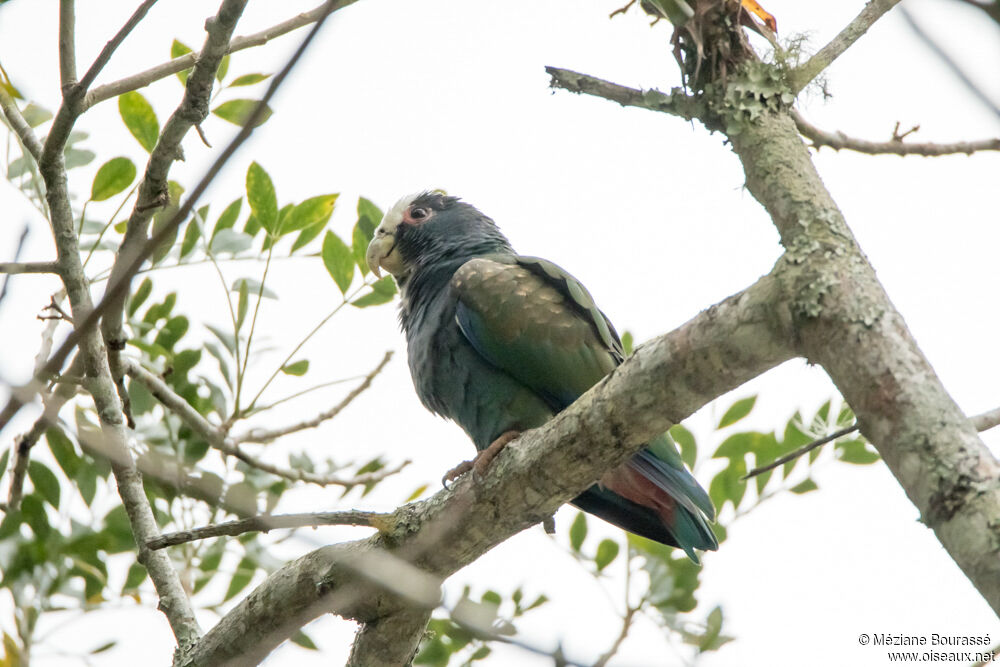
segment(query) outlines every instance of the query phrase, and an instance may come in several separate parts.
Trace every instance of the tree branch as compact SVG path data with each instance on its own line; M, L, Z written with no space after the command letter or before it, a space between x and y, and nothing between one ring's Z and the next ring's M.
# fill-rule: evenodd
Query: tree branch
M358 485L374 483L397 473L410 463L408 459L397 466L346 478L331 474L320 474L298 469L288 469L265 462L245 452L238 443L227 437L220 428L212 424L200 414L182 397L177 394L161 379L141 366L138 362L128 359L124 361L124 371L145 386L156 399L176 414L193 430L208 442L210 446L229 456L232 456L257 469L294 481L302 481L322 486L334 485L350 488Z
M101 323L101 329L108 347L112 375L120 385L124 373L120 356L127 340L123 325L123 310L133 272L129 270L133 260L148 245L148 228L154 212L169 201L167 178L173 162L181 157L181 142L191 127L204 121L209 112L209 103L219 65L226 52L233 32L246 4L246 0L225 0L220 7L217 17L206 22L206 37L195 66L187 80L182 100L165 124L150 155L143 177L138 187L135 203L109 277L109 284L124 282L127 286L107 307Z
M128 35L143 19L150 8L155 4L158 0L145 0L135 11L129 19L113 38L106 44L77 86L80 90L79 94L86 92L113 54ZM86 105L78 112L81 113L86 110Z
M0 262L0 274L20 274L27 273L32 274L43 273L58 274L58 266L56 262Z
M168 76L195 66L199 56L194 53L189 53L120 80L97 87L86 95L82 104L84 110L94 105L127 92L139 89ZM328 3L324 2L320 6L266 29L253 34L234 38L227 47L226 53L231 53L265 44L270 40L315 22L325 15ZM340 0L328 11L333 12L352 4L358 0Z
M75 0L60 0L59 9L59 59L61 87L64 95L77 83L75 48Z
M789 80L793 94L797 94L860 38L864 35L873 24L901 1L899 0L869 0L858 16L833 39L808 60L789 73Z
M247 664L261 659L310 619L329 611L364 623L363 640L379 646L396 631L389 619L402 609L424 609L437 604L437 583L517 532L544 519L596 480L603 472L625 461L649 440L711 400L794 355L789 314L779 307L782 278L769 275L747 290L707 310L677 330L643 345L624 364L542 428L527 432L498 455L488 475L477 483L467 477L427 500L400 507L375 536L365 540L322 548L288 564L266 580L208 633L190 655L187 665ZM389 575L383 578L371 568L393 553ZM400 591L399 585L420 582L416 592ZM784 267L779 272L795 273L800 269ZM401 570L401 563L411 563L412 570ZM255 627L252 637L241 629ZM353 664L367 664L358 656Z
M269 532L270 530L331 525L344 525L378 527L381 521L391 518L391 514L357 510L344 511L271 515L259 515L238 520L160 535L147 542L146 546L150 549L155 550L199 540L222 536L236 536L251 532Z
M825 131L807 122L798 112L793 110L791 114L800 133L811 141L814 148L828 146L836 150L847 149L873 155L881 154L935 156L963 153L969 155L978 151L991 150L995 151L1000 150L1000 138L950 143L905 143L902 139L895 136L887 142L874 142L850 137L841 132L831 132Z
M381 618L378 623L360 625L353 644L351 652L345 667L396 667L410 664L417 651L431 615L431 610L418 609L403 609Z
M696 98L688 95L679 88L674 88L667 94L654 89L644 91L627 87L594 77L569 70L549 66L545 68L551 78L550 87L575 93L592 95L617 102L623 106L632 106L675 115L688 120L696 118L703 112L703 108Z
M43 148L41 143L30 126L23 117L15 102L1 85L0 88L0 109L23 146L36 162L40 161Z
M339 403L329 410L322 412L314 418L282 428L270 430L264 429L253 429L242 435L231 439L234 445L248 442L257 443L267 443L285 435L319 426L323 422L335 417L361 394L370 387L374 379L384 368L395 353L391 350L386 352L380 363L365 377L359 385L345 396Z
M1000 612L1000 466L980 440L974 428L947 393L892 304L815 169L790 115L770 112L729 138L744 166L747 188L769 213L787 250L782 262L807 268L789 287L791 307L802 348L809 361L822 365L856 414L863 434L874 446L947 551L996 612Z

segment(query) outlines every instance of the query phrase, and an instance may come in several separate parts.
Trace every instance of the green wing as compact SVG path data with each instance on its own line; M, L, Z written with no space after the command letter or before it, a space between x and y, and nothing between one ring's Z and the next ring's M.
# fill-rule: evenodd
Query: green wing
M616 333L587 292L573 277L552 263L537 258L501 257L472 259L457 270L451 284L458 297L457 320L463 333L473 347L488 361L538 393L557 410L566 407L619 364L622 358L621 344Z

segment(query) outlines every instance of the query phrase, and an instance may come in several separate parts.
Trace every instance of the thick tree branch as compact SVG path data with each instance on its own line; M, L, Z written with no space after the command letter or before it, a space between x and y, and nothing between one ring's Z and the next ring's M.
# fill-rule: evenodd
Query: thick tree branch
M787 286L791 294L790 305L806 358L823 366L856 414L863 434L876 448L938 539L995 611L1000 612L1000 466L979 438L976 430L947 393L882 288L813 165L791 117L785 113L766 114L729 139L745 168L747 188L769 212L787 250L782 262L806 269Z
M166 62L144 71L117 81L97 87L87 94L82 104L84 110L96 104L124 93L142 88L156 81L181 71L192 68L198 60L198 54L189 53ZM326 14L328 3L324 3L314 9L253 34L234 38L228 46L226 53L231 53L265 44L270 40L315 22ZM352 4L358 0L339 0L330 11L335 11Z
M643 345L620 367L544 427L523 434L497 457L488 475L477 484L467 477L426 501L401 506L376 537L320 549L283 567L254 591L207 634L191 654L188 664L248 664L261 659L310 619L329 611L364 623L364 641L383 646L396 629L384 620L418 603L418 610L436 605L436 583L517 532L540 521L596 480L604 471L623 462L653 437L720 395L793 356L794 343L789 314L778 306L782 279L769 275L747 290L707 310L677 330ZM401 591L387 589L422 573L428 593L406 593L409 603L400 599ZM385 580L373 575L370 563L380 562L382 555L396 554L393 576ZM399 562L415 565L414 574L402 575ZM781 267L780 272L796 273L798 268ZM255 627L252 638L240 629Z
M376 622L360 626L352 646L352 650L345 667L397 667L401 665L409 665L416 653L430 618L431 610L408 608L387 615Z
M382 360L362 381L357 387L350 392L334 407L321 413L314 418L278 429L252 429L243 435L232 438L232 444L237 445L247 442L258 443L266 443L286 435L318 426L322 423L335 417L355 400L362 393L370 387L375 377L381 372L394 355L392 350L386 352Z
M127 358L124 363L125 372L146 387L155 398L177 415L212 447L228 456L232 456L257 469L294 481L302 481L322 486L334 485L349 488L359 485L375 483L397 473L410 463L409 459L398 465L374 472L361 474L351 477L343 477L332 474L321 474L298 469L283 468L263 461L243 450L238 443L226 436L222 429L212 424L200 414L182 397L177 394L161 379L141 366L138 362Z
M549 66L545 68L551 78L550 86L571 92L592 95L617 102L623 106L632 106L679 116L687 120L691 120L699 116L703 109L699 102L693 97L686 94L679 88L674 88L668 94L654 89L644 91L627 87L587 75L564 69Z
M798 93L868 31L870 27L886 13L901 1L899 0L869 0L858 16L833 39L811 58L790 73L789 79L793 93Z
M146 546L150 549L155 550L199 540L222 536L236 536L251 532L269 532L270 530L333 525L344 525L378 527L381 522L391 517L391 514L357 510L292 514L278 515L259 515L234 521L160 535L147 542Z
M829 132L816 127L808 122L795 110L791 114L800 133L811 141L814 148L827 146L837 150L846 149L873 155L880 154L937 156L962 153L969 155L978 151L991 150L995 151L1000 150L1000 138L996 138L973 141L946 143L927 143L905 142L900 138L894 137L886 142L874 142L850 137L841 132Z

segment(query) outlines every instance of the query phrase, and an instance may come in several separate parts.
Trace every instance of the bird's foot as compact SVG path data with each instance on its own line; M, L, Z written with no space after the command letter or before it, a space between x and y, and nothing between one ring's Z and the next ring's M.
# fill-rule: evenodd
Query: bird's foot
M511 430L502 434L485 449L478 453L474 460L464 461L446 473L442 479L442 484L446 489L448 484L471 470L475 481L477 481L483 477L495 457L512 441L520 435L521 431Z

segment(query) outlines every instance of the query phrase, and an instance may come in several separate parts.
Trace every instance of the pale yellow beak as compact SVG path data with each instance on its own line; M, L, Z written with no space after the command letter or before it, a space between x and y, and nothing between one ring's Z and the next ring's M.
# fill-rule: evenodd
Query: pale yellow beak
M366 261L369 267L377 277L381 277L381 269L384 269L394 276L398 276L404 272L402 259L396 249L396 240L394 234L377 234L370 243L366 252Z

